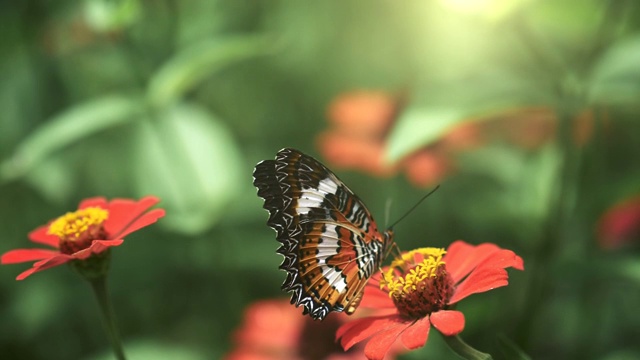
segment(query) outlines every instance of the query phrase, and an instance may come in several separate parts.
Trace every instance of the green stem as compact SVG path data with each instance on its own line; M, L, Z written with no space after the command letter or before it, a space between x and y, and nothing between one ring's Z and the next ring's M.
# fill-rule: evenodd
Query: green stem
M447 344L456 354L465 359L472 360L491 360L493 359L491 355L486 353L481 352L472 347L462 340L458 335L453 336L443 336L443 338Z
M105 328L115 356L119 360L124 360L126 359L121 342L115 320L115 317L112 305L108 293L106 281L106 276L100 276L90 280L91 285L99 305L101 311L103 323Z

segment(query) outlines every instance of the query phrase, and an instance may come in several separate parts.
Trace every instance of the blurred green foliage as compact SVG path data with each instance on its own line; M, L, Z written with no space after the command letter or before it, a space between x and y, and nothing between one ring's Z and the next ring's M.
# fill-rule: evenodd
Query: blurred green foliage
M490 141L457 157L457 171L441 182L442 188L395 229L400 247L445 246L459 238L472 243L493 242L524 257L525 273L511 272L509 287L470 298L459 305L466 316L465 340L481 350L508 358L525 353L536 359L628 359L640 357L640 261L637 243L622 250L602 250L596 242L596 222L611 205L640 192L640 3L621 0L493 0L475 8L463 1L260 1L30 0L1 3L0 70L0 182L1 252L28 246L27 232L75 207L82 198L97 196L138 198L149 193L160 197L168 215L156 225L130 236L113 254L110 285L125 347L132 359L216 359L232 348L231 338L246 305L259 298L280 297L281 272L273 232L265 226L267 215L251 184L252 166L284 147L296 147L323 160L315 145L317 135L326 127L326 107L338 94L359 89L381 89L393 94L408 93L406 103L389 133L385 157L390 163L434 143L457 125L491 120L512 109L543 106L558 115L556 137L537 149L525 149L503 141ZM57 267L18 283L13 279L26 265L0 268L0 357L10 359L109 359L109 350L89 287L69 270ZM397 217L425 192L400 177L385 179L348 171L336 171L382 222L386 200L392 199L391 218ZM572 138L572 120L587 108L595 111L594 131L585 146L576 146ZM403 355L405 359L454 358L434 331L425 349Z

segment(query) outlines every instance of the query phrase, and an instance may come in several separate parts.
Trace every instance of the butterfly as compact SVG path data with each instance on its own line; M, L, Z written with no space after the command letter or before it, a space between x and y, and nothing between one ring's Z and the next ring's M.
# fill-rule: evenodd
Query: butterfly
M264 207L270 214L267 224L275 230L281 245L277 251L285 257L279 268L288 272L281 289L291 293L291 303L303 307L303 314L309 314L314 320L322 320L332 311L352 314L360 303L367 281L380 266L393 244L393 233L391 229L380 232L372 216L361 200L330 170L312 157L292 148L284 148L277 153L275 160L265 160L258 163L253 172L254 184L260 197L264 199Z

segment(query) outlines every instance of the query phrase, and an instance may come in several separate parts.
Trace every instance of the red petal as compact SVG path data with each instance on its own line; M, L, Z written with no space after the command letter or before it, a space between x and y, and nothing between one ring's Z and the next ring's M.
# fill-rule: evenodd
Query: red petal
M122 239L116 239L114 240L94 240L89 248L84 249L77 252L72 255L73 258L83 260L87 258L93 254L97 254L103 252L111 247L122 245L123 241Z
M33 242L51 246L55 248L59 248L59 238L56 236L47 234L50 225L46 225L37 228L28 234L28 238Z
M225 355L224 360L273 360L275 355L270 353L270 349L253 348L249 347L243 348L244 347L239 347L232 352L232 353ZM272 350L275 354L278 350ZM290 359L287 357L283 357L283 359Z
M413 323L396 323L396 325L389 327L373 336L366 345L364 351L366 357L371 360L382 360L385 356L393 344L402 333L406 329Z
M492 254L488 257L480 264L475 269L492 268L505 268L512 267L518 270L524 270L523 259L510 250L500 249L501 250Z
M412 325L405 330L402 334L401 339L404 346L412 350L424 346L427 340L429 334L430 326L429 316L419 319Z
M78 209L83 209L89 207L97 207L105 209L108 209L108 205L107 200L103 197L93 197L95 198L91 198L83 200L79 205Z
M508 274L504 269L498 268L491 269L486 269L478 271L475 271L456 288L456 291L448 303L453 304L463 299L472 294L484 292L500 287L508 285Z
M436 329L446 336L451 336L459 334L464 328L465 324L465 320L463 312L452 310L441 310L431 314L430 320Z
M489 256L495 252L501 250L497 245L489 243L485 243L475 246L469 244L463 241L456 241L449 246L443 260L446 264L446 267L454 282L458 282L472 271L475 267Z
M340 339L344 334L348 333L351 329L360 324L363 320L372 318L370 317L366 317L368 318L363 318L348 322L343 324L337 329L335 339L336 341ZM342 341L341 344L342 346Z
M360 306L364 308L371 308L375 309L386 308L396 308L392 300L387 292L379 289L377 281L373 283L375 284L365 286L363 298Z
M61 265L67 262L73 258L69 255L63 254L59 254L49 259L42 260L38 262L34 263L33 267L25 271L17 276L16 280L22 280L34 273L41 271L46 270L53 267Z
M345 351L351 348L352 346L376 333L387 329L402 322L402 321L396 314L383 316L362 318L346 324L339 328L336 334L336 338L341 338L341 345Z
M504 268L511 267L520 270L524 269L522 259L510 250L500 250L487 258L471 272L469 276L456 287L456 291L448 304L452 304L472 294L483 292L499 287L508 285L508 275Z
M122 238L131 233L156 222L159 218L164 217L165 213L165 209L153 209L136 220L121 233L119 237Z
M11 264L44 259L53 257L61 253L57 251L42 249L17 249L8 252L2 255L0 259L0 263L5 264Z
M145 214L148 209L160 201L157 197L148 196L137 202L125 199L113 199L109 205L109 217L104 224L105 229L112 239L117 238L122 238L126 235L141 228L151 224L164 215L164 209L155 209Z

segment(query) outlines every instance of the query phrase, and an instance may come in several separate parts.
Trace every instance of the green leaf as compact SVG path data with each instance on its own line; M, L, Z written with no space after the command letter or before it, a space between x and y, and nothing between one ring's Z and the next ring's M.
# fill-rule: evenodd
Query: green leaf
M595 65L590 78L588 92L588 98L591 103L600 104L637 104L637 100L640 95L640 36L636 36L618 42L611 46L608 50Z
M162 205L167 211L167 216L162 223L174 230L182 233L193 234L199 233L214 225L217 219L223 215L226 208L237 193L242 180L239 165L243 163L240 158L239 149L230 132L224 124L203 109L190 104L180 103L169 108L154 119L140 122L138 129L133 171L138 195L154 194L162 199Z
M122 95L105 97L74 106L44 123L19 144L13 156L0 164L0 179L5 181L24 176L29 171L40 162L55 152L79 140L111 127L119 125L131 120L142 111L140 98Z
M386 157L387 161L394 162L400 159L413 151L436 141L455 126L464 121L465 117L465 113L462 109L447 108L437 109L439 108L422 109L416 108L409 109L404 112L388 138Z
M191 46L181 51L165 64L160 69L151 80L148 87L148 97L151 103L160 106L176 100L218 71L231 64L273 51L273 42L267 36L239 36L216 39L202 42Z
M386 158L387 162L394 162L422 147L430 145L438 140L449 131L461 123L483 121L503 112L526 106L539 106L552 104L553 100L542 84L507 72L495 71L489 71L470 79L457 79L452 85L434 84L428 89L422 89L418 99L401 114L387 141Z

